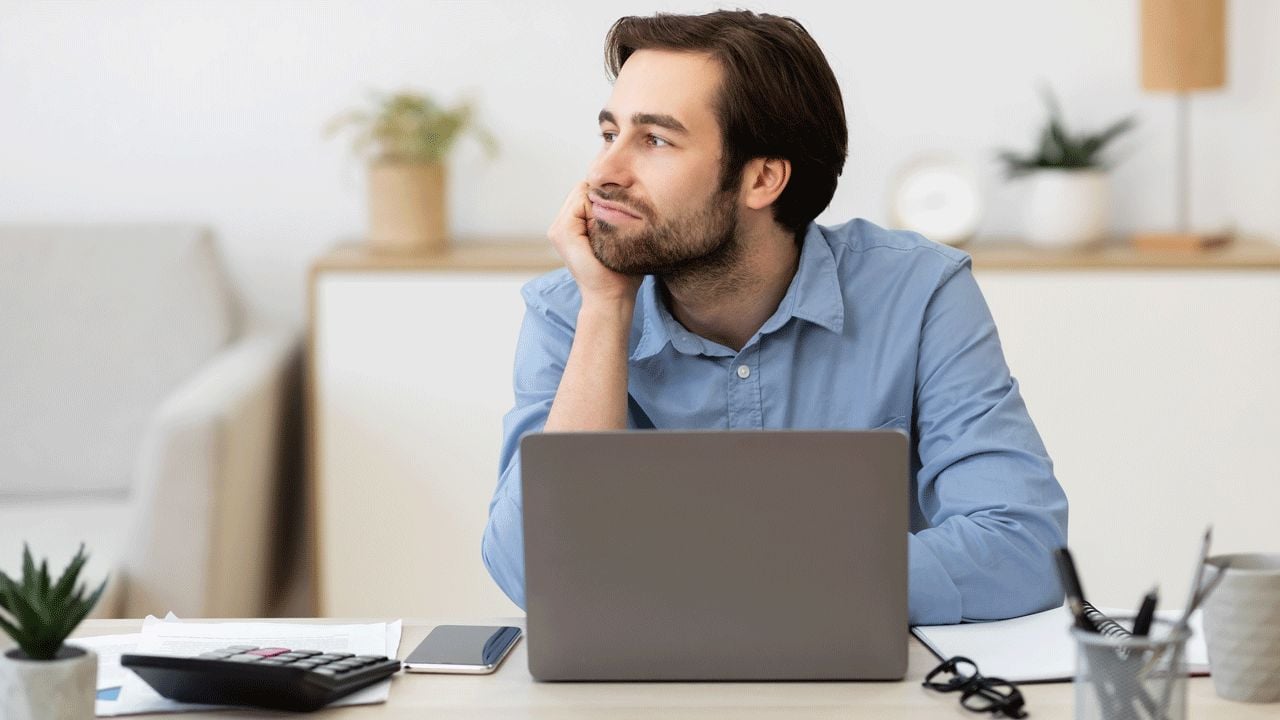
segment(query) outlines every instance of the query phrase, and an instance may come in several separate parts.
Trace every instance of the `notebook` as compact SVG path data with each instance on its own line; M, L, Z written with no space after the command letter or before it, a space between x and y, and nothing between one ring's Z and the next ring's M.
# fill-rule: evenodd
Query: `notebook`
M912 632L939 660L959 655L973 660L983 675L1023 683L1072 681L1075 669L1075 643L1068 629L1074 624L1071 612L1064 606L1039 613L1000 621L952 625L912 627ZM1209 669L1207 651L1203 637L1201 612L1197 611L1190 618L1191 637L1187 645L1188 666L1192 675L1207 675ZM1157 617L1173 622L1177 621L1180 611L1157 612ZM1103 613L1120 618L1130 610L1103 608Z

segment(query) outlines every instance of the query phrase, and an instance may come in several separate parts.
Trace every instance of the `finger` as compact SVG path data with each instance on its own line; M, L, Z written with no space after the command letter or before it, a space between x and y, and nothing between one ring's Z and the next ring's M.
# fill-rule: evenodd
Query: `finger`
M560 209L548 230L548 234L553 240L555 235L562 229L570 224L570 219L578 214L579 210L580 199L582 196L582 186L586 183L579 183L579 185L570 191L567 195Z
M574 211L580 197L577 188L576 188L567 195L557 216L558 218L562 219L571 215Z
M557 218L566 216L576 204L578 199L581 195L581 183L570 190L567 194L557 215Z
M580 183L578 190L578 201L575 216L584 221L584 222L593 218L590 200L587 193L588 189L587 183Z

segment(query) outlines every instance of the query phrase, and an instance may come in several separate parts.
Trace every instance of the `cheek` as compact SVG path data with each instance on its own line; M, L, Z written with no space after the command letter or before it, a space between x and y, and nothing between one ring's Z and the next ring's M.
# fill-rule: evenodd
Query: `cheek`
M672 163L663 164L655 162L650 169L646 183L646 195L658 215L663 218L684 217L705 207L719 191L719 165L709 171L701 162L694 166Z

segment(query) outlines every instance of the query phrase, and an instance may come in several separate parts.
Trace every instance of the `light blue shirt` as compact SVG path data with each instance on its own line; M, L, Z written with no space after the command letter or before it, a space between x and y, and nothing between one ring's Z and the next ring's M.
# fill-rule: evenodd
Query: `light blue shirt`
M841 429L900 428L911 437L909 568L909 612L911 624L942 624L1017 616L1057 606L1063 598L1050 552L1066 543L1067 503L1046 451L1007 366L992 317L971 272L968 255L909 232L886 230L861 219L834 227L808 226L796 274L776 311L739 352L684 330L666 308L654 277L647 277L639 290L629 346L629 426L638 429ZM525 604L519 437L543 429L571 348L581 296L569 271L560 269L532 281L522 289L527 308L516 351L514 379L515 405L504 419L499 478L481 548L484 561L495 581L519 607Z

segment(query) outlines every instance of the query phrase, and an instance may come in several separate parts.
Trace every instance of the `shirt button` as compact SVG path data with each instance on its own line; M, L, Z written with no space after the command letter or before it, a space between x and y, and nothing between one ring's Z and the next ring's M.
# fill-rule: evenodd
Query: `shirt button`
M737 367L737 374L739 378L743 379L747 379L750 375L751 371L748 365L742 364Z

